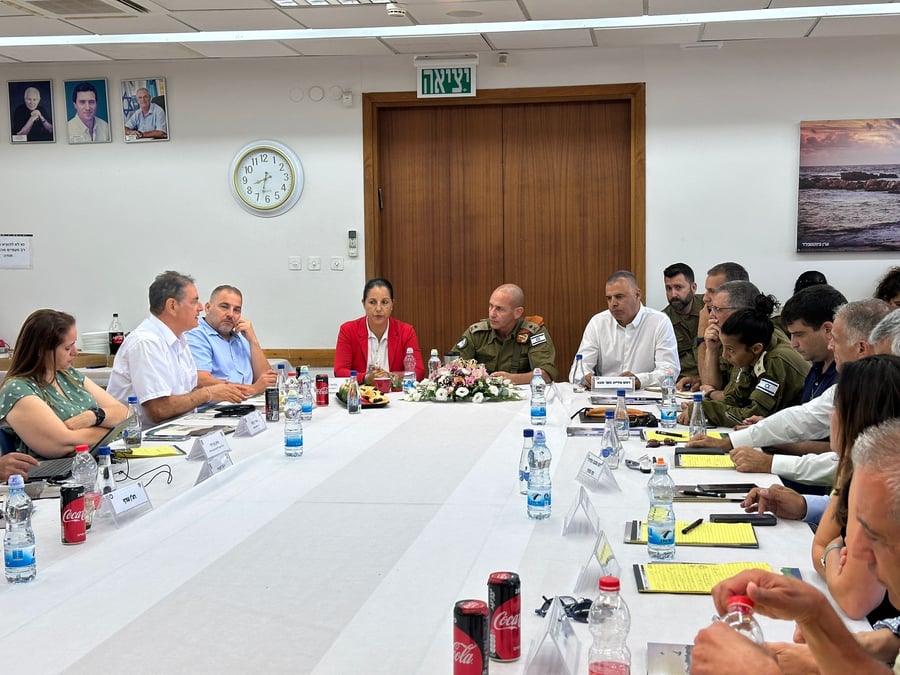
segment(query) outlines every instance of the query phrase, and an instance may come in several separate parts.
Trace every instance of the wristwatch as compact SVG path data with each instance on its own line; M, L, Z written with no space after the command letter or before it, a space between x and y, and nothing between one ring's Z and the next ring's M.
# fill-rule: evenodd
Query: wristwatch
M820 559L820 563L823 569L827 568L826 567L826 559L829 553L833 550L843 548L844 544L842 543L834 542L826 546Z
M93 426L100 426L104 422L106 415L105 411L100 407L95 406L88 409L95 414L96 420Z

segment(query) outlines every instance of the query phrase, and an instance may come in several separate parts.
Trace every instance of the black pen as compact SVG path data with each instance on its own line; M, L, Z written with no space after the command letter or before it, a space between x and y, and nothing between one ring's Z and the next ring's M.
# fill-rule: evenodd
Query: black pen
M694 529L703 523L703 518L701 517L691 523L681 530L681 535L686 535Z
M723 493L702 491L698 490L684 490L683 494L687 496L707 497L711 497L724 499L727 496Z
M658 435L676 438L683 439L685 434L681 433L673 432L659 431L654 431Z

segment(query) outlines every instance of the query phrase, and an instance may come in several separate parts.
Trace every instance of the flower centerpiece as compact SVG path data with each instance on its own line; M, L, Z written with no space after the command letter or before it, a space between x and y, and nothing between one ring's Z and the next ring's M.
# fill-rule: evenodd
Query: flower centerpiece
M475 403L500 400L516 400L520 398L519 393L508 379L490 375L484 366L473 360L457 359L448 365L440 367L433 377L418 382L414 390L408 393L405 400L410 401L470 401Z

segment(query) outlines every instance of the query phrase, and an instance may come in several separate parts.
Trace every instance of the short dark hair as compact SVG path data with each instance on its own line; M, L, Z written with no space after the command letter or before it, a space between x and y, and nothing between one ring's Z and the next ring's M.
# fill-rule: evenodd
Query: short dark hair
M760 295L760 291L752 282L739 280L725 282L716 289L716 293L724 292L728 294L730 308L737 309L743 309L752 308L758 295Z
M723 262L714 266L707 271L707 275L712 276L723 274L725 275L725 282L734 281L749 281L749 274L743 266L735 262Z
M824 274L815 270L810 270L800 274L795 282L793 293L795 294L806 288L817 285L826 285L828 282Z
M781 315L781 321L785 328L791 323L802 321L814 330L818 330L826 321L833 321L836 309L847 302L845 296L837 290L827 284L810 286L794 294L784 305Z
M383 287L387 289L391 300L395 299L391 283L386 278L373 278L365 283L362 301L365 301L370 291L376 287Z
M183 301L186 286L194 283L194 279L189 276L170 270L158 275L149 287L149 306L151 314L158 316L163 312L167 299L173 298L179 302Z
M663 272L665 278L669 279L672 278L682 274L689 283L694 283L695 277L693 269L685 263L679 263L670 264Z
M78 84L73 88L72 95L72 102L75 103L77 98L77 93L87 92L91 92L95 94L95 99L99 99L96 89L93 84L87 81L83 81Z
M237 294L242 300L243 298L242 292L236 287L231 285L226 284L222 284L214 288L210 295L210 301L219 293L223 291L231 292Z
M900 295L900 266L896 266L889 269L887 273L880 279L875 292L874 297L890 303L895 296Z
M720 329L723 334L735 337L748 348L757 343L768 345L774 332L774 327L770 317L778 303L774 296L759 294L755 297L752 308L739 310L732 314L722 325Z

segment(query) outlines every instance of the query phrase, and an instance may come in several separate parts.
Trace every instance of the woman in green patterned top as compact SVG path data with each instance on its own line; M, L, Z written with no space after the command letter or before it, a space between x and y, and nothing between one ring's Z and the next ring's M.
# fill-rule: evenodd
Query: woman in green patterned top
M76 345L77 333L74 316L46 308L32 312L20 330L10 368L0 388L0 427L12 430L17 437L17 450L44 458L63 456L73 452L76 445L94 443L127 416L127 408L71 365L78 352Z

